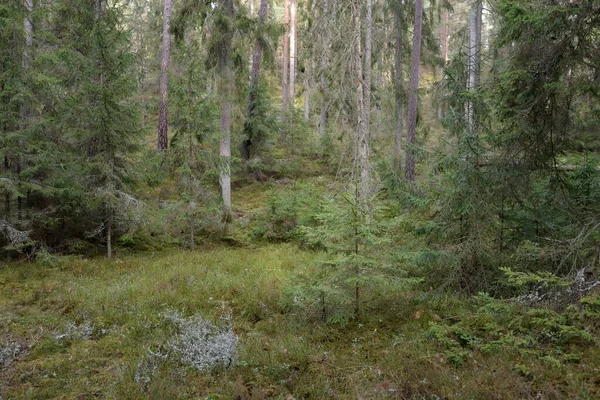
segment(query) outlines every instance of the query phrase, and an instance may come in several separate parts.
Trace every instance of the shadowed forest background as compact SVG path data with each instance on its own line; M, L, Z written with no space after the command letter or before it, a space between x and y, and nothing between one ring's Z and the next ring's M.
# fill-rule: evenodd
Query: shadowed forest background
M2 0L0 10L0 398L104 398L297 399L302 398L495 399L594 399L600 395L600 1L586 0Z

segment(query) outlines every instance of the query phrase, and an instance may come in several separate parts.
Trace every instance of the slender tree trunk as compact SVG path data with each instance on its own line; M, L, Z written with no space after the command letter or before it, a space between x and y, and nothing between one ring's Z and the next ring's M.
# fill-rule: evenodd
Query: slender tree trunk
M5 188L5 212L6 218L7 222L10 218L10 214L11 210L10 203L10 193L7 188L6 190ZM9 159L8 155L4 155L4 168L6 173L8 173L10 166ZM4 137L6 134L6 127L4 123L3 125L3 131Z
M476 50L474 55L475 77L474 81L476 89L480 84L481 70L481 63L482 41L482 25L483 1L479 0L477 5L476 26L476 33L475 42Z
M398 5L398 9L396 13L396 33L395 56L395 97L396 103L397 121L394 139L394 159L397 172L400 173L402 166L402 138L403 126L405 93L403 75L403 5L401 0Z
M169 78L168 74L170 59L170 20L172 8L172 0L164 0L163 26L162 41L161 66L159 89L160 95L160 102L158 122L158 132L157 149L164 152L168 147L168 82Z
M112 241L113 219L113 214L112 210L109 210L107 220L106 234L107 252L107 258L112 258Z
M254 0L248 0L248 14L250 18L253 18L254 14ZM250 71L252 71L253 65L253 54L250 54L249 57L249 63Z
M360 167L361 181L360 188L363 205L368 207L368 201L370 194L370 142L370 134L369 130L370 126L371 102L372 61L372 31L373 27L372 10L372 0L367 0L366 19L365 46L364 69L364 106L362 112L363 116L362 118L364 122L362 126L364 131L360 133L359 146Z
M413 41L411 61L411 66L410 87L408 107L407 134L407 140L409 144L406 153L405 179L410 182L414 182L416 178L415 171L415 163L414 148L416 140L416 132L417 114L419 82L420 76L421 43L423 18L423 0L416 0L415 7L415 25L413 37Z
M220 131L221 135L220 148L220 182L223 205L223 220L229 230L232 218L231 189L231 126L232 122L231 117L233 90L232 45L233 31L224 32L221 45L222 46L219 61L221 72L219 94L221 100L220 123ZM233 0L223 0L224 13L233 21L234 15Z
M305 121L309 121L310 113L310 74L311 72L307 66L305 70L304 77L304 119Z
M481 0L471 0L471 5L469 17L469 42L467 66L467 90L471 91L475 90L479 82L480 47L481 41L481 34L480 29L482 5ZM467 137L476 137L475 116L474 104L470 99L465 103L466 123L466 127Z
M261 59L263 50L262 40L257 39L255 43L254 50L252 57L252 66L250 78L250 85L248 98L247 117L247 122L245 128L246 139L242 143L241 151L242 159L247 162L251 155L252 145L252 127L247 125L251 117L256 106L256 100L255 96L260 80ZM259 12L259 21L260 25L264 25L267 16L268 8L268 0L261 0Z
M285 32L283 36L282 55L282 108L281 113L282 129L281 136L285 138L286 131L285 124L286 126L287 113L288 89L288 80L289 58L289 22L290 18L289 14L290 8L290 0L285 0L284 5L284 20Z
M327 111L326 97L327 87L327 80L326 75L328 66L329 28L328 20L329 16L329 0L322 0L323 4L323 19L325 27L324 26L323 41L323 53L321 61L321 75L320 79L321 93L320 116L320 123L319 125L321 137L325 137L326 133Z
M25 44L23 48L22 59L22 65L23 71L29 70L31 63L31 53L33 46L33 28L31 20L31 16L33 11L33 0L24 0L24 4L26 12L23 22ZM16 169L18 182L19 194L22 190L21 175L24 165L23 155L19 154L18 153L16 161ZM29 109L26 104L21 107L20 114L20 129L23 130L27 128L29 117ZM22 220L23 200L23 196L19 195L17 198L17 219ZM23 149L23 141L19 139L19 148Z
M443 61L445 67L448 61L448 57L449 37L448 35L449 29L448 23L449 19L448 11L444 10L442 14L442 18L440 30L440 47L441 57ZM444 106L440 103L437 108L438 119L442 119L444 111ZM444 78L444 70L442 70L442 82Z
M357 59L356 65L357 83L357 97L359 114L358 123L357 148L358 156L359 175L358 188L358 200L361 208L367 209L370 192L369 169L369 129L370 85L371 39L372 5L371 0L367 0L367 10L365 44L365 53L363 58L361 39L362 33L360 3L354 3L355 33L355 51Z
M290 53L289 62L289 106L291 113L291 121L293 121L293 115L295 94L296 72L296 33L297 11L297 0L290 0L290 38L289 49Z
M448 61L449 37L449 13L445 10L442 15L441 39L441 55L445 66Z

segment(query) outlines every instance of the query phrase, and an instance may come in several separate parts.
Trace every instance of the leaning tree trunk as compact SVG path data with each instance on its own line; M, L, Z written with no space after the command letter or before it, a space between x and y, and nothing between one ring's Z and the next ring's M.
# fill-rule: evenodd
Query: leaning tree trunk
M289 60L289 108L291 111L291 121L293 121L293 115L295 94L296 72L296 33L297 11L297 4L296 0L290 0L290 25L289 48L290 55Z
M401 170L402 154L401 156L402 146L402 138L404 111L404 102L405 94L404 90L403 69L403 8L402 0L400 1L396 13L396 28L395 63L395 94L397 117L397 121L394 139L394 160L396 169L400 174Z
M421 42L423 18L423 0L416 0L415 9L415 25L413 37L411 64L410 90L409 95L408 110L407 133L407 140L409 144L406 153L405 179L409 182L414 182L416 177L415 172L415 163L414 148L416 140L416 129L417 115L418 95L421 51Z
M172 0L164 0L163 28L162 39L161 67L159 87L160 97L160 102L158 122L158 130L157 149L164 152L168 146L168 73L170 58L170 21L172 6Z
M258 87L260 79L261 60L263 49L263 45L261 39L257 37L252 58L252 66L250 80L250 85L248 99L247 116L247 120L244 128L244 132L246 137L242 143L241 154L243 160L248 161L251 155L253 135L253 128L250 122L251 118L256 106L256 91ZM259 22L261 26L265 24L268 10L268 0L261 0L259 12Z
M219 94L221 104L220 119L220 132L221 136L220 145L220 172L219 179L223 204L223 219L229 231L232 216L231 193L231 130L232 120L231 120L233 88L232 47L233 32L230 30L223 33L219 58L219 64L221 72ZM233 21L234 15L233 0L223 0L224 13Z
M288 79L289 57L289 16L290 0L285 0L284 5L284 20L285 32L283 36L282 55L282 108L281 113L282 129L281 136L285 138L286 129L285 129L287 113L288 89Z

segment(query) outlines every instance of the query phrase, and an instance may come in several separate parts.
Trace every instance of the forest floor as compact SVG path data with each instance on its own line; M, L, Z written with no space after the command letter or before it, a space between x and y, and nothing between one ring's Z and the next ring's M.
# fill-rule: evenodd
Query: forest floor
M295 306L296 287L313 275L326 254L287 243L205 244L195 251L171 249L133 254L122 253L116 259L64 257L51 264L23 262L0 266L0 399L183 398L210 399L390 398L407 399L600 399L600 351L594 338L574 328L557 313L544 316L542 329L530 317L530 311L481 295L471 298L440 292L411 291L388 293L365 289L362 295L368 300L355 318L323 322L321 307L316 303L302 308ZM237 338L237 358L226 365L202 371L190 367L176 350L178 318L191 318L197 316L222 326L230 323ZM246 217L266 206L268 185L256 184L236 191L237 213ZM554 340L552 335L566 335L567 341Z
M0 269L0 342L4 347L4 364L0 371L0 398L113 398L117 399L158 398L240 399L253 398L471 398L487 399L596 398L599 392L598 351L580 353L577 363L562 363L552 366L532 356L517 352L487 354L464 346L468 355L459 363L433 340L431 326L441 320L482 318L480 314L469 314L465 301L451 297L426 299L415 293L398 294L393 302L389 299L378 309L364 310L365 315L345 324L326 324L310 316L287 312L285 289L320 256L284 243L256 248L207 247L194 252L173 251L124 257L114 261L75 259L54 267L22 263ZM198 372L174 358L152 357L151 353L166 352L174 331L165 316L173 311L219 321L224 313L231 313L234 331L239 337L237 362L229 368L217 368L209 372Z

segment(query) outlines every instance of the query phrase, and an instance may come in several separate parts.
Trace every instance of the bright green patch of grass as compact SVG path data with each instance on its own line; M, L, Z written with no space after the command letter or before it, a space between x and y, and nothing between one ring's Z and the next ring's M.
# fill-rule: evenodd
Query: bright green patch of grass
M321 398L453 398L512 399L534 397L541 392L545 398L593 398L598 395L598 347L588 344L585 351L573 344L561 351L578 357L540 360L540 353L528 354L527 348L484 346L491 333L485 331L493 315L472 306L468 300L450 296L422 295L414 292L384 294L365 288L363 314L347 323L322 323L316 313L288 308L287 287L296 283L296 276L323 256L284 243L254 249L212 246L193 252L173 251L130 256L112 261L100 259L67 259L53 269L39 264L11 264L0 268L0 300L1 314L0 343L18 339L31 345L30 351L19 355L9 366L0 370L0 393L7 398L87 398L100 397L120 399L155 398ZM185 316L198 314L218 323L224 311L232 314L234 330L240 338L238 364L199 373L172 357L157 363L147 382L135 382L136 374L149 358L149 351L163 351L175 333L163 314L171 309ZM514 336L521 339L528 333L514 332Z

